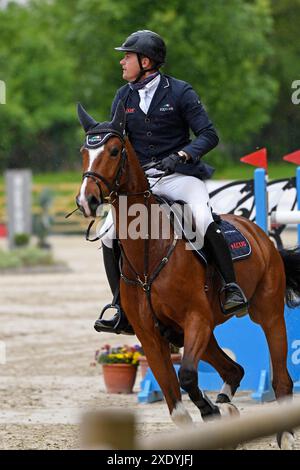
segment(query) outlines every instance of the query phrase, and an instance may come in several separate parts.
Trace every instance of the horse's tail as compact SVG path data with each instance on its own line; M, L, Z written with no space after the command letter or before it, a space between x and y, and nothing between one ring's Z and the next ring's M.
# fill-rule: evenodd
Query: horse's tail
M280 249L279 251L284 263L286 278L286 303L290 308L294 308L300 305L300 245L295 248L291 249Z

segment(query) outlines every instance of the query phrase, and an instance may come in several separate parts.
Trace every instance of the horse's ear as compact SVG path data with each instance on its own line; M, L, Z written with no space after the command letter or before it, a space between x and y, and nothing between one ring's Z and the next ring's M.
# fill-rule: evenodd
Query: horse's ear
M126 118L126 114L124 106L122 100L119 100L112 122L112 126L117 130L123 134L125 130Z
M92 127L95 127L98 123L88 114L80 103L78 103L77 106L77 111L79 120L85 132L89 131Z

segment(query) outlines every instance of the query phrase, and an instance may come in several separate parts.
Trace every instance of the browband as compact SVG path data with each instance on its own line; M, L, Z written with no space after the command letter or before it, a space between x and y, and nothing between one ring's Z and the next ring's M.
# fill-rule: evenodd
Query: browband
M123 143L124 141L124 135L114 129L108 129L99 129L99 132L95 132L95 129L87 132L86 135L86 141L85 146L90 149L97 148L103 145L110 137L114 135L120 138Z

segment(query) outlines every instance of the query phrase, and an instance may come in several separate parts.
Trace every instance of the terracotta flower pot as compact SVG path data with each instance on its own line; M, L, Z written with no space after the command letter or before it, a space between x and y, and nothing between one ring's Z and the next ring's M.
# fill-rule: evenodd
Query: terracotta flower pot
M139 361L140 368L141 372L142 378L144 378L148 368L149 367L148 362L146 356L140 356ZM182 357L180 353L175 353L171 354L171 359L173 364L179 364L181 363Z
M105 385L108 393L120 393L127 394L132 393L136 378L137 368L135 365L129 364L118 363L114 364L102 364Z

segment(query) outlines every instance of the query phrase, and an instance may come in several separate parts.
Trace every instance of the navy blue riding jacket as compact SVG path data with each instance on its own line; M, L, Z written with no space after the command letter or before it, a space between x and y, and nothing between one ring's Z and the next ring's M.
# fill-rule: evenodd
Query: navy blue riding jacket
M191 157L190 162L177 164L176 171L180 173L197 177L201 179L208 179L212 174L214 169L201 161L201 157L217 146L219 140L216 132L197 94L188 83L166 75L161 75L161 79L153 97L147 115L139 107L140 98L137 90L132 90L128 83L118 90L112 104L112 117L120 98L123 102L126 110L126 131L130 141L133 146L142 165L154 161L158 161L175 152L182 150L187 152ZM190 139L190 130L195 134L195 140Z

